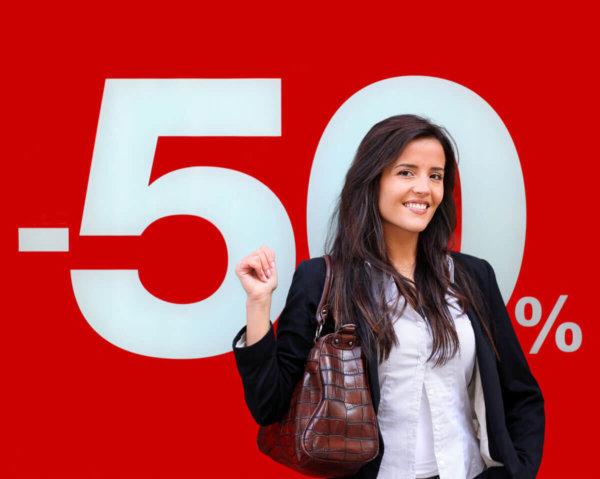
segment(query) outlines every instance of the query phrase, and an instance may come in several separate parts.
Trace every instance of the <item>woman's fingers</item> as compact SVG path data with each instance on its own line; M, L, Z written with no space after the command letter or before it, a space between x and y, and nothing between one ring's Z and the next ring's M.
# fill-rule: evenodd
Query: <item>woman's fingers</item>
M268 281L268 277L270 277L271 273L269 262L267 255L263 247L255 252L253 257L254 261L254 267L256 274L259 278L265 282Z
M258 277L262 269L259 258L255 255L250 255L239 262L236 268L236 272L238 273L238 276L246 275L255 272Z
M271 267L270 263L271 263L268 256L268 252L266 247L261 247L257 252L259 256L263 273L267 278L271 276L272 272L271 271Z
M271 268L275 268L275 252L265 246L264 248L266 249L267 257Z
M263 246L239 262L236 271L238 272L238 276L245 273L246 274L253 272L255 273L256 277L266 283L273 273L273 269L275 268L275 256L274 251L265 246Z
M266 282L267 278L263 269L262 262L259 254L253 253L248 259L248 264L254 272L257 278Z
M272 269L275 268L274 251L265 246L262 246L253 254L257 256L260 262L261 271L256 274L265 281L270 278L273 272Z

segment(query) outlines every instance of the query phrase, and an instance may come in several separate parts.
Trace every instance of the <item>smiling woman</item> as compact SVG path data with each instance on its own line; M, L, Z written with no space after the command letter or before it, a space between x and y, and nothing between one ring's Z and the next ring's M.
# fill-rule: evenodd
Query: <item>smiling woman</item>
M348 173L337 206L329 249L334 268L329 302L335 318L324 325L323 335L350 323L355 324L365 352L370 391L379 429L379 455L360 469L355 478L438 478L447 479L502 478L534 479L541 461L545 426L544 403L540 388L532 375L511 324L491 266L485 260L447 250L457 223L453 193L457 172L455 148L446 130L416 115L399 115L384 120L372 127L360 144ZM250 410L259 425L274 424L286 414L292 393L301 376L317 330L316 314L326 279L325 261L318 257L298 264L275 337L269 318L271 295L278 283L274 251L264 246L239 262L235 270L247 294L247 326L234 338L234 352ZM328 441L333 433L323 433Z

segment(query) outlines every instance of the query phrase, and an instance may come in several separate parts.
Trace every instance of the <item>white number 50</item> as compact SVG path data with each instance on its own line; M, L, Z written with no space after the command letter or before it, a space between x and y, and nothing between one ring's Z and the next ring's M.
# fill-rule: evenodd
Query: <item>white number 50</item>
M229 256L237 260L266 242L277 252L280 285L274 296L270 319L275 320L283 308L295 263L295 243L291 223L281 202L266 186L248 175L224 168L194 167L172 171L148 186L158 136L280 136L281 127L281 83L274 79L108 80L104 93L81 229L81 235L140 235L153 221L170 215L189 214L211 220L224 236ZM331 211L342 185L345 173L361 138L375 122L397 113L418 113L448 127L455 137L462 159L460 166L462 197L462 251L487 258L495 267L505 301L509 298L520 272L526 229L526 208L523 178L517 153L510 135L496 112L480 97L461 85L437 78L409 76L391 78L369 85L348 99L332 117L321 139L313 164L307 199L308 243L312 256L320 255ZM102 337L119 347L138 354L167 358L199 358L229 352L231 339L242 323L245 297L230 264L224 281L217 292L205 300L185 306L156 299L143 287L136 270L73 270L71 274L76 300L87 321Z

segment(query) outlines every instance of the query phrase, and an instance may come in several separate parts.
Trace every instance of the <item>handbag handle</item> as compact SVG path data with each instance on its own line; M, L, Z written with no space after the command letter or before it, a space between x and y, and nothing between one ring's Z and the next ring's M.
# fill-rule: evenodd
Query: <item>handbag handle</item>
M314 340L315 344L319 337L323 327L329 315L330 310L330 306L328 303L328 298L331 287L333 275L332 271L333 267L331 258L328 254L321 257L325 260L326 266L326 272L324 285L322 295L317 309L316 316L317 328Z

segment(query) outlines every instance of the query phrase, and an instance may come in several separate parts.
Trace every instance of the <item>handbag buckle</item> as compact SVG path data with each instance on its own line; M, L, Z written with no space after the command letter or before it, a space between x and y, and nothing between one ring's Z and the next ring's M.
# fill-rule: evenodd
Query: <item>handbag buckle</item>
M318 325L315 336L314 340L315 344L318 340L322 330L323 326L322 322L321 324Z

